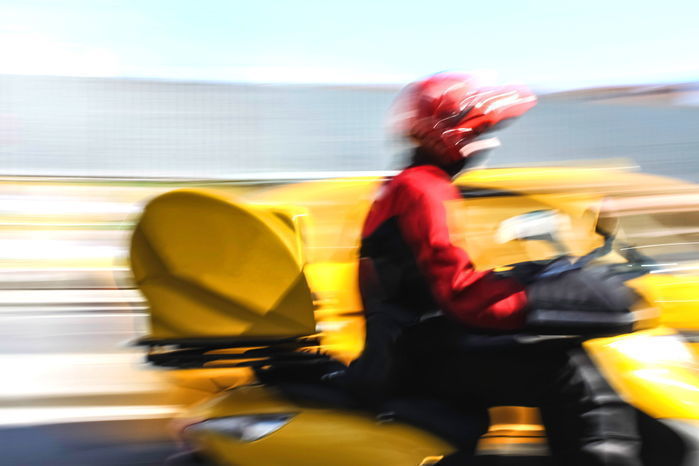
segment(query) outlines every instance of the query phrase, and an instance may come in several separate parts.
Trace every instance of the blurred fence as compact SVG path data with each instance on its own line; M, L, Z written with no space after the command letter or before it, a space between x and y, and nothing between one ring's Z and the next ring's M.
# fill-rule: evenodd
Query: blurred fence
M385 87L273 86L124 79L0 76L0 174L111 176L166 176L235 178L245 173L338 170L380 170L398 167L401 162L398 146L387 139L385 115L398 89ZM675 89L593 99L585 92L543 97L539 106L502 134L503 146L493 157L492 165L516 165L586 159L624 158L640 165L643 170L699 181L699 107L688 105L696 101L696 85L678 93Z
M383 115L394 93L382 90L265 86L149 81L138 80L0 76L0 124L6 127L0 131L0 156L3 173L38 174L215 177L233 177L237 174L263 171L373 169L386 165L383 147Z

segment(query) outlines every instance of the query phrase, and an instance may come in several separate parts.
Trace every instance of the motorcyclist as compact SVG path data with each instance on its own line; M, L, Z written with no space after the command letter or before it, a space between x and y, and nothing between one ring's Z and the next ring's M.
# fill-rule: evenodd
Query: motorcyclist
M502 275L490 270L476 270L465 251L451 243L446 204L461 197L451 180L459 172L478 163L486 151L499 145L497 138L483 137L507 121L520 116L537 104L535 95L523 86L483 86L471 75L442 72L407 86L396 103L396 127L416 145L410 165L382 186L366 218L362 234L359 280L366 318L365 350L347 371L347 381L354 392L377 404L405 388L405 372L422 376L410 384L419 391L460 403L471 402L475 410L494 405L524 405L541 407L553 454L562 465L639 465L639 445L632 408L621 401L582 352L570 347L554 350L548 345L521 346L510 334L525 327L530 308L568 291L578 293L573 302L592 301L592 308L606 307L596 296L588 297L579 285L590 278L570 274L563 280L551 279L529 284L525 277L539 270L537 264L524 264L517 274ZM444 312L446 318L427 318L434 313ZM399 346L401 338L412 343Z

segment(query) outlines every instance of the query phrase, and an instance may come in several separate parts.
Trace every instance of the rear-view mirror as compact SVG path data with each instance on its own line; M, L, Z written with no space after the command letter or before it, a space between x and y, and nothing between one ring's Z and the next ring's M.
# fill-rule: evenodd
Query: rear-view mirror
M540 240L549 242L557 249L559 253L565 253L565 249L558 238L560 231L570 227L570 221L568 217L554 210L536 210L512 217L502 221L499 226L496 232L496 239L500 244L515 240Z

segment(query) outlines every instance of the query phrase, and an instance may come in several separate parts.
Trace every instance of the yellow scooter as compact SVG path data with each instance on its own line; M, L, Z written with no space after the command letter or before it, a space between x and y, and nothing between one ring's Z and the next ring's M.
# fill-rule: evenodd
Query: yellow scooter
M417 416L386 416L364 409L343 393L310 382L299 383L297 375L329 364L328 354L343 356L342 320L325 319L319 311L318 290L310 286L302 244L304 212L294 207L273 205L247 205L220 191L190 189L168 193L153 200L147 207L133 235L131 255L133 273L151 308L151 334L140 343L149 347L148 362L179 371L202 368L221 372L231 368L253 368L258 375L273 370L278 374L273 385L251 377L249 371L235 383L191 407L178 422L184 442L192 451L178 460L242 466L349 465L387 466L432 465L456 449L440 429L427 429ZM699 380L694 352L674 330L657 326L653 309L639 309L618 321L617 335L587 339L582 345L617 392L641 412L645 465L688 466L699 464ZM499 426L518 455L493 456L500 439L493 430L481 440L482 464L544 464L545 445L543 435L535 420L522 418L517 425ZM502 228L502 241L539 241L533 238L551 230L550 225L526 225L532 216L512 220ZM348 272L329 267L326 275L314 283L332 282ZM443 408L432 404L425 407L431 414ZM636 268L631 258L618 267ZM643 296L642 285L634 285ZM543 230L532 235L531 228Z

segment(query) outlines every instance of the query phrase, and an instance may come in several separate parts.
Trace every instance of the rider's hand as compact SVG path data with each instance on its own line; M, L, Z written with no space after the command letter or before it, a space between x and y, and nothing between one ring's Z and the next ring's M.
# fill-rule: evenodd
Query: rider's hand
M570 259L566 257L561 257L551 260L527 261L509 265L506 270L495 272L499 276L513 278L525 286L534 282L540 274L560 264L570 264Z

